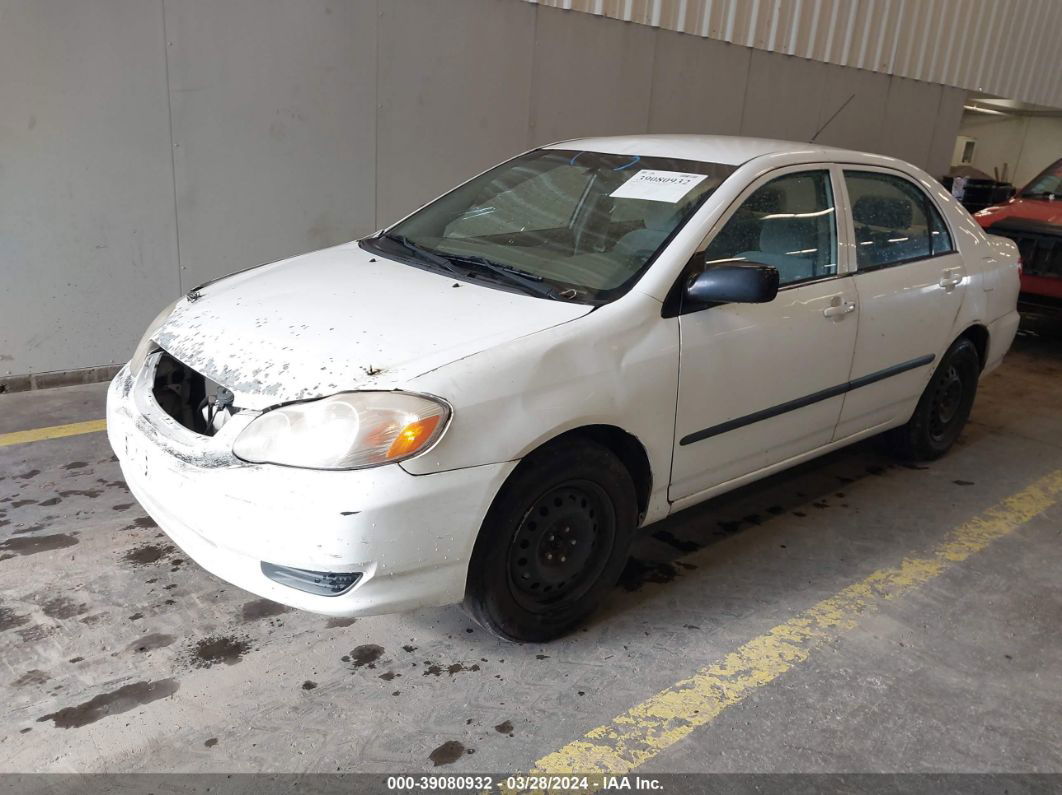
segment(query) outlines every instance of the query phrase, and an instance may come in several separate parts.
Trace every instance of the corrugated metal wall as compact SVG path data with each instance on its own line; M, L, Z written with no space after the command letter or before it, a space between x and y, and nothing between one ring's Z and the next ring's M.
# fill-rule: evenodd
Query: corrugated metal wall
M591 13L780 53L978 91L1062 108L1062 70L1057 49L1062 38L1062 0L527 0L542 5Z

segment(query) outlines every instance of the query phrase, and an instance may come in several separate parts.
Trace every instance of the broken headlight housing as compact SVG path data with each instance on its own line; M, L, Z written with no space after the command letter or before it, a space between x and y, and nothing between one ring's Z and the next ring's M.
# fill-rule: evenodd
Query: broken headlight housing
M147 357L156 347L153 337L169 318L180 299L179 297L161 311L149 325L144 333L133 354L129 364L130 374L135 377L142 367Z
M312 469L341 470L358 469L397 462L425 452L440 438L451 416L450 407L440 399L424 395L401 392L350 392L322 399L285 405L267 411L254 420L239 434L233 445L233 453L239 459L253 463L269 463Z

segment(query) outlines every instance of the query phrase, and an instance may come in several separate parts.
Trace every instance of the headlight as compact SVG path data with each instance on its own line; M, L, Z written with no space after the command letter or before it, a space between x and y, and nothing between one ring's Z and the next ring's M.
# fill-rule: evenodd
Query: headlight
M130 374L134 376L139 372L147 357L152 351L154 344L153 337L167 320L181 298L178 298L166 307L149 325L136 348L130 361Z
M369 467L400 461L425 451L442 435L451 413L447 404L435 398L403 392L350 392L323 399L278 407L263 414L248 425L234 441L233 453L242 460L254 463L270 463L317 469L342 470Z

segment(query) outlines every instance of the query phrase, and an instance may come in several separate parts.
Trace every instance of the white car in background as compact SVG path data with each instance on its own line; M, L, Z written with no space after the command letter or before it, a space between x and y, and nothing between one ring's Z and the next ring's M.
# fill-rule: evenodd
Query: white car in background
M508 639L543 641L568 631L589 614L618 579L635 530L722 492L885 430L904 457L934 459L951 447L969 415L979 377L999 364L1016 332L1019 259L1011 241L989 236L935 180L916 167L889 157L780 141L687 135L576 139L533 150L487 171L370 238L247 270L195 289L159 315L108 393L108 433L134 496L176 543L207 570L251 592L301 609L340 617L462 602L480 624Z

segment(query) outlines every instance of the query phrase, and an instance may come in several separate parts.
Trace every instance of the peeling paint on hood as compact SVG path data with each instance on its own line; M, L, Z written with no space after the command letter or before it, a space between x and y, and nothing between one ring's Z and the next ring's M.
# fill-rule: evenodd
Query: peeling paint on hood
M207 286L195 302L181 301L154 339L174 357L236 393L238 406L254 409L356 389L395 389L418 375L505 342L573 319L589 312L593 307L527 296L462 281L372 255L352 242L246 271Z

